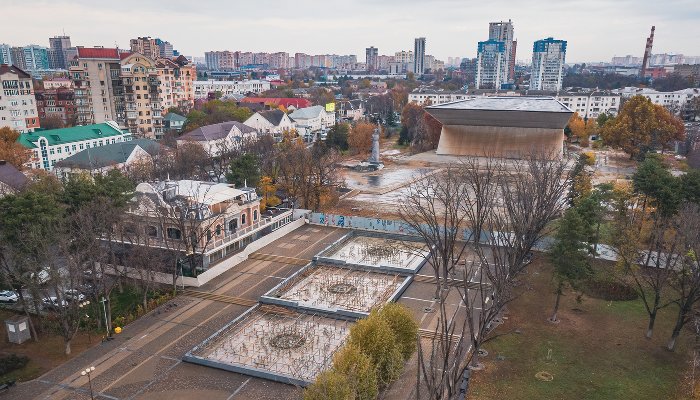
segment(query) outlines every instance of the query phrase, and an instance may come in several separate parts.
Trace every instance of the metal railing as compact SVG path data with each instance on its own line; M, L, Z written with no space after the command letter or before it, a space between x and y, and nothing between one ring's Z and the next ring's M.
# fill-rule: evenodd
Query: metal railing
M245 236L250 233L268 226L276 222L289 217L292 213L291 209L276 216L263 218L253 224L241 229L238 229L234 232L220 239L209 241L206 252L211 251Z

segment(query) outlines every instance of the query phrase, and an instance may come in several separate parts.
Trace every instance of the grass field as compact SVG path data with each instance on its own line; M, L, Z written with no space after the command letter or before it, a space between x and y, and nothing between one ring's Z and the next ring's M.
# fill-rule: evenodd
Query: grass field
M648 317L640 300L612 302L585 297L577 303L575 293L568 293L562 300L559 316L561 322L557 324L548 323L555 299L551 277L551 267L543 261L544 256L538 256L523 278L525 291L510 307L507 321L497 329L497 333L514 332L496 338L484 345L490 354L482 360L487 368L475 375L470 399L589 399L593 400L620 399L683 399L687 384L683 383L683 376L688 367L688 354L692 333L684 330L675 352L669 352L664 347L670 336L676 310L670 307L661 311L658 317L653 340L647 340L644 336ZM534 376L540 371L551 373L555 378L549 382L540 381Z

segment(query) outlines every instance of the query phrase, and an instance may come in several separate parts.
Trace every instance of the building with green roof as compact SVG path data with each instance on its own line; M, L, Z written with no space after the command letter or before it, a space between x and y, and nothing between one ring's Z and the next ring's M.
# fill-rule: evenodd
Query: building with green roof
M99 147L111 144L129 141L132 139L131 133L122 129L113 121L108 121L104 123L49 130L39 130L29 133L22 133L17 141L32 152L30 160L26 165L30 168L51 171L56 163L82 151L86 149Z

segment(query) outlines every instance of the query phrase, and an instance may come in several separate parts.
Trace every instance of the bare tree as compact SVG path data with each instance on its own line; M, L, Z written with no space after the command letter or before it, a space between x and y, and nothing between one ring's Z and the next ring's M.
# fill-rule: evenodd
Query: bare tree
M682 222L678 216L667 216L656 212L650 219L645 204L647 198L641 199L637 196L619 197L614 220L615 229L612 242L618 257L618 262L623 268L623 277L631 277L635 285L637 293L642 300L648 315L648 325L646 333L647 339L652 337L658 311L672 304L673 299L664 299L664 295L676 268L681 258L667 256L680 251L684 237L679 231L679 226ZM645 225L651 228L644 229Z
M450 165L440 172L423 178L412 184L400 209L400 216L423 240L430 252L430 262L436 281L436 300L439 316L426 353L420 340L418 378L416 396L434 399L449 399L467 396L470 366L478 364L477 354L483 343L495 337L491 332L495 323L507 305L514 299L517 275L527 266L532 248L543 238L548 224L560 214L565 205L565 196L570 180L566 161L533 152L524 159L507 164L497 160L468 159L459 165ZM457 293L458 307L450 307L447 299L451 293Z
M693 309L700 299L700 205L689 203L682 205L678 213L679 220L678 233L683 236L682 246L679 246L679 252L675 254L667 254L666 257L680 257L681 260L672 279L672 286L675 290L677 297L674 301L679 307L676 323L667 347L672 352L675 348L677 339L683 327L694 318Z

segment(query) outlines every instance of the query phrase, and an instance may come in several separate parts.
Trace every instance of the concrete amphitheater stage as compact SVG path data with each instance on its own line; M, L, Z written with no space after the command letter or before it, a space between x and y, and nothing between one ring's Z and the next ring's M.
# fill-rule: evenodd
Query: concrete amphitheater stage
M545 97L520 96L518 97L481 97L427 107L426 111L443 124L441 135L437 150L437 155L459 156L492 156L517 159L534 151L543 152L553 158L560 158L563 153L564 129L573 112L553 97Z

